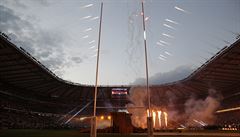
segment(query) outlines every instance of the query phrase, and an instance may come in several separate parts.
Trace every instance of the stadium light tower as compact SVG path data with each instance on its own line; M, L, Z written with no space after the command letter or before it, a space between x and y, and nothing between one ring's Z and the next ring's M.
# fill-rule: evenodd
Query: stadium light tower
M141 12L142 16L143 26L144 41L145 57L145 62L146 78L146 86L147 94L148 106L148 110L149 112L147 116L147 123L148 133L148 137L153 137L153 121L152 116L150 96L149 85L148 76L149 78L148 73L148 65L147 50L146 34L145 20L144 9L144 3L142 0L142 14Z
M90 137L96 137L97 135L97 129L96 125L97 127L96 118L96 106L97 98L98 82L98 77L99 61L100 46L101 38L101 33L102 19L103 3L101 3L101 10L100 14L99 27L99 31L98 44L97 57L96 72L95 86L94 95L94 107L93 116L91 120L91 130Z

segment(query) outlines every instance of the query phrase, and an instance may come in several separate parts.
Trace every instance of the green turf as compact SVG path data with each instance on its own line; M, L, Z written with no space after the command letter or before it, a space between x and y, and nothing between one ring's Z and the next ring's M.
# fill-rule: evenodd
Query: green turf
M81 133L77 130L0 130L0 137L88 137L90 136L89 133ZM98 133L97 137L147 137L147 135L145 134L119 134L105 133L107 134L102 133ZM222 135L214 135L208 136L204 135L197 135L197 132L195 132L194 135L182 135L185 133L175 133L179 135L155 135L155 137L172 137L176 136L181 137L193 137L191 136L198 137L229 137L229 135L223 136L221 132L220 134ZM239 136L240 137L240 133Z

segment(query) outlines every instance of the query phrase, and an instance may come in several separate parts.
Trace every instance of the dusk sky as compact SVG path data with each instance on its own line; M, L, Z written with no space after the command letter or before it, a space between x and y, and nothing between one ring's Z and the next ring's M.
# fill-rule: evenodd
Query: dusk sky
M103 2L103 16L102 33L100 55L99 82L102 85L116 85L137 84L142 83L145 76L143 33L141 10L141 0L28 0L0 0L0 31L6 33L18 47L22 47L60 77L65 80L83 84L95 84L96 59L99 23L100 7L101 2ZM144 3L149 67L150 84L159 84L182 79L186 77L199 67L221 49L232 44L240 33L240 0L145 0Z

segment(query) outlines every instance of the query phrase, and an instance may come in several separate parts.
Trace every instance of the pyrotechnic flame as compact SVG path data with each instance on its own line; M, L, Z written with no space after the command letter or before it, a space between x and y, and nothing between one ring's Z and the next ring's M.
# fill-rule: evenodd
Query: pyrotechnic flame
M156 112L154 111L152 112L153 118L153 127L157 126L156 125Z
M168 119L167 118L168 116L166 112L163 112L164 114L165 125L167 128L167 126L168 122L167 124Z
M157 111L158 115L158 119L159 125L160 128L162 124L161 123L161 114L162 112L161 111Z
M179 23L175 21L169 19L165 19L165 21L178 25Z
M147 116L150 117L149 110L147 108Z
M151 112L153 120L153 126L154 128L158 128L159 129L163 127L167 127L168 125L168 116L167 112L163 112L160 110L152 110ZM163 116L164 123L162 123L162 114ZM149 111L147 108L147 113L149 116Z

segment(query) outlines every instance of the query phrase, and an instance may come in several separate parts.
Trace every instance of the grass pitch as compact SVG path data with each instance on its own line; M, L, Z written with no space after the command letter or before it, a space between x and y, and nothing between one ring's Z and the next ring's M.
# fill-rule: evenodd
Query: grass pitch
M88 133L81 133L77 130L32 130L26 129L24 130L0 130L0 137L90 137L90 134ZM238 132L233 133L229 132L225 133L221 132L209 132L205 131L207 132L191 132L179 133L175 132L171 133L157 133L153 136L156 137L176 137L174 136L181 137L229 137L231 136L240 137L240 133ZM146 133L144 134L126 134L108 133L98 133L97 137L147 137Z

